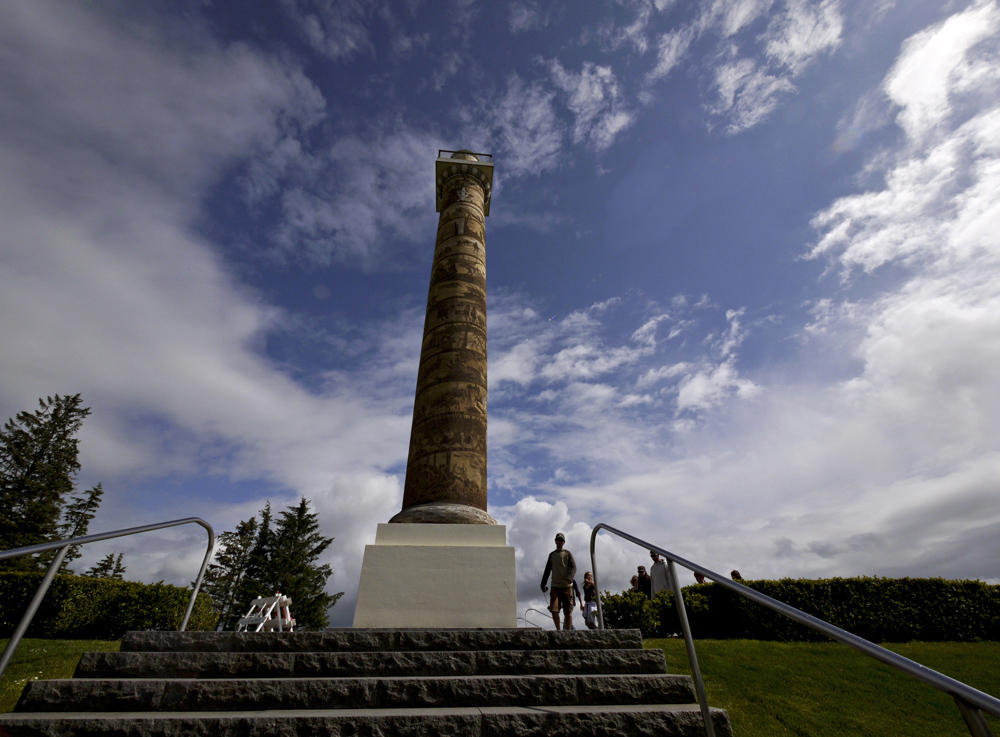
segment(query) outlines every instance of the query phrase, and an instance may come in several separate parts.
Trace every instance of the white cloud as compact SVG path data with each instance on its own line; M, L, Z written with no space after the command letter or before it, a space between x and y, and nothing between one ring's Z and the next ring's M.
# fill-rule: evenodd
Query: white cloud
M839 199L813 220L821 235L811 254L835 256L846 271L859 266L869 272L890 261L933 264L940 275L975 259L995 259L998 216L996 194L1000 187L1000 106L992 93L996 88L1000 51L987 45L976 52L976 42L997 28L1000 16L994 5L970 9L907 41L884 86L901 109L896 121L907 135L908 146L893 159L883 162L885 188ZM942 61L943 72L920 74L925 53ZM978 106L972 111L967 106L978 99ZM973 270L981 272L983 264L976 264Z
M340 262L370 268L381 267L386 254L381 245L392 237L409 243L420 233L433 232L434 197L432 164L438 150L449 147L440 136L408 129L400 124L382 127L376 126L364 135L346 135L335 141L326 153L314 157L315 164L286 186L281 193L283 220L273 238L283 253L324 264ZM413 182L426 181L427 187L414 187Z
M689 26L661 35L657 44L657 64L647 75L646 82L651 82L667 76L683 59L695 37L695 31L693 27Z
M361 52L371 53L373 48L368 27L368 23L380 3L367 0L340 0L336 3L320 2L313 0L283 0L282 4L287 14L298 26L310 45L318 52L335 61L345 60Z
M503 176L517 177L538 174L558 167L562 158L565 127L559 120L554 107L555 93L539 82L526 83L515 73L507 77L502 95L481 100L474 115L470 114L463 137L473 141L482 140L486 146L494 149L497 156L503 159Z
M566 106L576 116L572 132L573 143L587 143L599 152L609 147L618 135L630 126L634 120L634 113L626 107L622 90L610 67L584 62L579 74L567 70L555 59L548 63L553 83L566 94Z
M868 298L827 297L814 303L808 333L828 345L849 344L859 367L853 375L808 399L792 387L769 386L756 404L755 424L762 434L712 458L734 482L753 478L751 494L771 495L757 501L774 506L766 523L756 523L791 568L889 575L997 576L990 555L1000 524L1000 507L992 491L1000 481L995 439L1000 431L1000 392L994 372L1000 357L1000 283L996 278L1000 265L1000 113L996 93L997 49L980 41L997 28L996 4L978 4L909 39L883 85L899 107L897 122L905 136L896 152L880 155L868 167L883 173L883 188L839 199L814 219L820 237L811 255L824 255L847 273L860 267L869 272L891 263L900 267L893 285ZM685 468L686 484L720 481L717 472L698 480ZM768 454L786 461L766 470ZM927 57L939 61L933 70L922 66Z
M893 105L883 90L879 87L868 91L859 98L853 109L847 113L838 121L837 130L838 134L834 144L834 150L840 153L852 150L858 145L865 134L882 128L892 123L893 115Z
M617 24L609 19L598 28L598 36L605 50L614 51L626 44L630 45L639 53L645 53L648 48L648 28L653 17L654 6L647 0L615 0L619 6L627 7L634 15L628 23Z
M952 16L942 24L917 34L907 41L899 58L884 83L887 94L901 109L897 123L917 145L934 129L948 122L948 118L956 109L956 98L970 87L982 89L995 96L1000 75L995 65L972 59L970 53L982 40L995 36L1000 25L1000 14L995 3L981 3L976 7ZM990 56L996 61L995 48Z
M773 4L773 0L715 0L710 4L703 4L700 15L696 22L699 29L715 28L724 39L736 34L769 10Z
M740 378L732 360L728 360L708 370L700 371L686 377L678 386L677 409L678 413L703 410L716 406L732 393L742 398L750 398L759 393L760 388L751 381Z
M733 134L753 127L768 117L779 104L783 96L795 91L795 86L788 79L768 74L765 70L758 67L754 61L747 57L719 66L715 71L715 84L719 100L710 108L713 114L726 117L727 122L726 131Z
M198 511L224 530L257 501L233 505L198 497L198 489L147 497L138 491L152 479L176 477L272 483L279 504L304 494L324 509L324 532L352 539L333 507L349 506L359 526L369 530L399 498L399 481L388 469L403 461L420 325L398 327L398 348L408 359L376 351L373 369L355 377L332 376L322 390L306 391L260 353L264 337L289 327L285 316L236 283L212 248L194 229L202 199L225 171L242 162L297 157L299 148L287 143L318 118L323 99L296 67L244 47L217 44L194 25L175 28L162 18L115 18L90 5L37 3L3 6L0 39L9 53L0 58L7 93L0 123L4 268L0 274L0 328L5 336L0 404L8 416L52 392L81 392L94 412L82 430L82 462L89 481L103 481L108 493L99 518L104 530ZM198 543L179 558L172 544L155 552L157 538L123 544L131 576L188 581L197 567ZM169 40L173 32L186 40L182 49ZM181 531L179 537L197 541L201 533Z
M842 43L844 21L840 0L823 0L817 4L804 0L787 0L771 15L765 30L760 33L758 21L765 18L774 5L773 0L715 0L701 5L697 16L692 22L659 35L655 65L646 75L641 99L650 99L654 82L667 76L685 60L696 41L715 36L715 51L706 58L716 58L710 73L715 100L705 105L710 114L721 120L723 129L731 135L753 127L768 119L785 98L797 90L795 81L818 56L835 51Z
M684 323L688 332L698 330L698 319L717 321L719 316L707 306L689 306L686 300L672 299L670 315L655 305L644 305L645 314L631 330L623 327L636 319L632 298L607 300L557 320L545 320L534 310L527 312L519 301L509 299L491 310L491 424L499 419L509 431L490 438L491 475L520 479L508 489L515 496L526 491L570 500L589 509L592 501L586 487L650 466L674 440L673 421L682 414L689 429L698 428L713 412L723 412L759 392L756 384L738 373L736 348L745 335L740 321L743 311L729 311L723 329L707 330L702 340L685 349L673 342L655 340L658 326ZM526 474L516 463L528 453L546 455L549 463L565 469L560 478L539 478L533 470ZM695 360L676 360L682 349ZM499 365L503 373L498 379L492 366Z
M563 349L554 354L542 367L539 373L542 378L559 381L592 379L610 372L625 364L635 362L643 351L627 347L605 350L592 345L578 344Z
M589 552L592 527L583 521L575 521L565 501L548 502L529 496L518 501L516 505L495 511L499 521L508 525L508 544L514 546L518 596L518 615L522 616L529 607L545 612L548 604L548 595L541 592L540 583L547 556L554 547L555 532L563 532L566 538L566 549L572 552L578 568L577 582L582 582L584 573L594 570ZM619 591L626 587L629 578L635 570L638 561L647 562L648 554L621 540L605 533L598 536L595 547L598 564L598 583L602 590ZM550 617L530 611L528 618L533 624L551 629L553 625ZM578 618L575 625L582 626Z
M838 0L824 0L818 4L810 3L805 0L786 0L787 12L775 17L767 29L765 53L773 61L785 67L794 75L798 75L818 54L836 49L842 41L843 19Z
M638 379L638 386L646 386L654 384L662 380L684 375L689 374L694 365L686 362L682 362L669 365L649 369Z
M648 320L632 334L632 340L641 344L651 347L655 347L656 343L656 333L660 323L671 319L670 315L665 313L654 317Z
M537 2L512 2L509 8L508 21L511 32L516 34L531 31L541 30L550 24L550 13Z
M728 310L725 315L730 326L721 337L718 350L721 356L726 357L730 356L737 347L742 343L748 333L742 326L740 319L745 313L745 307L738 310Z

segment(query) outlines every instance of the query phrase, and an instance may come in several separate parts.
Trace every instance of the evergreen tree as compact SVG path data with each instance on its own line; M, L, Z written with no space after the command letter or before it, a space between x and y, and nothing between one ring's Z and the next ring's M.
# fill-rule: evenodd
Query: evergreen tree
M99 506L104 492L101 484L98 485L87 491L83 497L73 496L65 508L63 514L63 520L60 526L60 537L64 539L82 537L88 533L89 523L94 516ZM68 552L60 569L60 573L73 572L68 567L70 562L81 557L80 546L74 546Z
M299 503L280 513L280 518L272 529L273 516L269 502L261 512L259 525L254 517L239 524L235 532L224 532L220 537L221 544L214 568L210 566L212 582L206 574L206 591L212 596L216 609L222 616L223 627L231 629L256 597L271 597L278 591L292 599L291 611L300 628L316 630L326 627L329 621L327 611L344 593L327 594L324 589L332 571L329 565L318 565L316 561L334 540L319 534L318 514L309 512L309 503L304 497Z
M328 610L344 593L328 595L325 590L326 582L333 573L329 564L318 565L317 560L333 541L333 537L324 537L319 533L318 514L309 512L309 502L303 497L298 505L281 512L275 533L274 551L272 557L272 573L277 588L292 599L292 611L299 627L309 630L321 630L329 624Z
M252 600L259 596L270 597L275 593L273 579L270 573L274 533L271 527L272 519L271 505L268 501L260 514L261 518L253 544L247 557L245 573L237 587L237 608L246 608Z
M248 604L238 598L242 591L243 583L257 534L258 524L255 516L249 520L240 522L235 531L222 533L219 537L219 549L215 557L215 563L209 565L202 589L213 599L215 611L219 613L219 623L222 629L229 630L234 629L239 618L244 614Z
M7 421L0 432L0 550L15 548L57 539L64 504L74 489L75 478L80 468L76 435L90 409L82 406L81 395L57 396L39 400L39 409L34 412L23 411ZM20 558L7 563L4 567L18 569L36 569L40 563L30 558Z
M83 575L95 578L109 578L121 580L126 570L126 566L122 564L123 553L118 553L116 558L114 551L103 558L99 563L92 567Z

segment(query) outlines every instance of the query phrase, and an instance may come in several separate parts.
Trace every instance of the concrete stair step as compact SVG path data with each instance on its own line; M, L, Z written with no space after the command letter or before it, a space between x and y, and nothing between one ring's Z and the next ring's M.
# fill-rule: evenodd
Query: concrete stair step
M362 652L295 652L273 653L238 652L152 652L84 653L74 675L75 678L281 678L356 677L376 675L381 677L422 676L527 675L560 674L663 674L666 669L663 653L659 650L584 649L580 650L525 650Z
M273 711L238 712L108 713L20 714L0 715L0 726L14 737L107 737L114 735L142 737L276 737L371 735L397 735L401 737L498 737L503 734L524 737L620 737L625 734L634 737L704 737L701 713L695 704L670 705L509 707L479 707L412 709ZM725 711L712 709L712 717L717 737L733 737Z
M126 634L121 646L121 652L336 652L505 650L630 649L643 649L639 630L579 630L559 632L549 630L509 629L432 630L422 629L333 629L320 632L270 633L202 632L131 632Z
M16 708L16 712L223 711L246 710L330 709L374 709L495 706L547 707L551 706L669 704L695 702L694 688L688 676L660 674L656 675L583 675L370 678L246 679L75 679L28 682Z
M558 737L574 735L704 735L690 677L667 674L661 650L643 650L638 631L596 631L482 630L335 630L317 633L128 633L119 653L93 653L83 656L75 679L29 682L14 713L0 716L0 737L88 737L170 737L212 735L227 737L316 737L330 735L460 735L464 737ZM711 710L718 737L732 737L727 714L722 710Z

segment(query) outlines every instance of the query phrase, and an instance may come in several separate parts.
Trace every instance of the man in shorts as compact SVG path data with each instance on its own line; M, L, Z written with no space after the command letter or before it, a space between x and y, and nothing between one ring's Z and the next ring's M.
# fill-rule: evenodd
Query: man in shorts
M564 614L563 630L572 630L573 596L573 583L577 569L575 561L571 552L564 549L565 539L563 533L558 533L555 537L556 549L549 554L541 582L541 588L543 592L548 592L547 583L551 572L552 578L552 590L550 596L549 610L552 614L556 630L561 630L559 614L561 608Z

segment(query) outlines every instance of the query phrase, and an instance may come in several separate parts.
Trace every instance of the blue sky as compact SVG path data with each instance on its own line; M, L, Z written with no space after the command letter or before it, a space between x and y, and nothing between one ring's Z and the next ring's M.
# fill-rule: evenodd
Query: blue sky
M712 1L622 0L597 3L453 2L81 3L34 0L0 5L0 254L0 410L7 417L47 394L81 392L93 412L82 433L83 485L102 481L108 492L94 531L195 514L226 530L264 505L312 499L332 544L334 624L351 622L364 544L399 507L434 232L433 162L438 149L472 148L495 156L495 189L487 230L489 322L489 500L517 551L520 606L539 605L537 581L554 532L564 530L584 569L591 526L606 521L722 572L738 567L745 577L899 575L1000 579L1000 9L996 2ZM197 567L199 535L192 531L118 544L135 577L185 582ZM601 538L602 587L622 588L644 552Z

